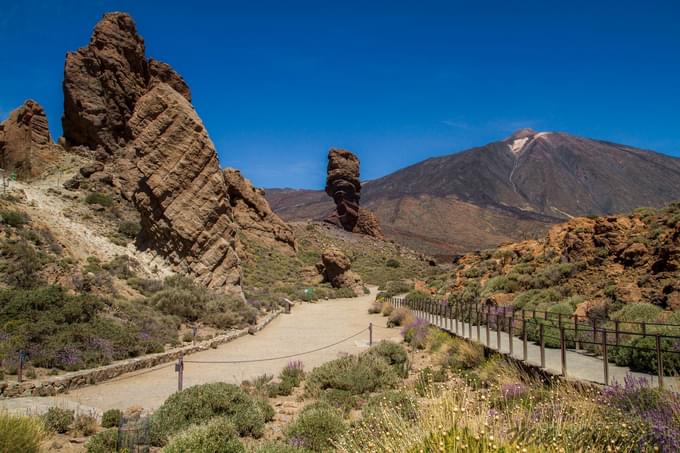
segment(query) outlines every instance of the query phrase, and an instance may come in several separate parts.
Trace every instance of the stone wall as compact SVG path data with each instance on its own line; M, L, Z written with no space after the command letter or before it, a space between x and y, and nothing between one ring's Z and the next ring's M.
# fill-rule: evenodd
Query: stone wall
M186 355L206 350L231 341L248 334L253 334L261 330L284 311L278 310L263 318L257 325L223 334L207 340L190 345L176 348L163 352L120 361L98 368L77 371L38 380L27 380L21 383L15 382L0 382L0 398L9 398L29 396L52 396L64 393L74 389L103 382L131 372L154 367L158 365L177 360L181 354Z

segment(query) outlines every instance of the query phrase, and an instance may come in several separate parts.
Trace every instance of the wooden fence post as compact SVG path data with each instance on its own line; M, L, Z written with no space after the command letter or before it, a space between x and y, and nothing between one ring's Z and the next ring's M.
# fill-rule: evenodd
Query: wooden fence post
M369 324L369 346L372 346L373 344L373 325L371 321Z
M523 359L526 363L528 360L528 346L527 325L527 320L523 319L522 323L523 339Z
M661 337L657 332L656 337L656 348L657 362L658 382L659 388L663 388L664 369L663 368L663 358L661 348Z
M500 352L501 350L501 324L499 321L499 316L497 311L494 315L495 316L495 320L497 335L497 351Z
M183 356L183 352L181 352L179 356L178 360L175 366L175 370L178 374L178 391L182 391L183 385L183 371L184 367Z
M608 355L608 349L606 329L605 331L603 328L602 337L603 362L604 372L604 381L605 385L609 385L609 378Z
M562 374L563 378L567 376L567 372L566 351L565 330L563 326L560 329L560 340L561 356Z
M489 327L490 319L490 307L487 307L486 316L486 323L485 327L486 333L486 346L490 348L490 325Z
M545 368L545 349L544 328L544 324L540 322L539 327L539 331L540 353L540 360L541 368Z
M514 320L514 311L509 318L508 316L508 332L509 348L509 352L512 357L513 351L513 342Z

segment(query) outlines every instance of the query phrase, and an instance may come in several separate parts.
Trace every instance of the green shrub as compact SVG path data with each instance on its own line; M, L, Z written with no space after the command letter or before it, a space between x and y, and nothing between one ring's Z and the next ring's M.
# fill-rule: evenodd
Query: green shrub
M105 207L109 207L113 205L113 200L111 196L107 194L96 192L91 192L86 196L85 201L88 204L98 204Z
M613 347L611 353L611 357L617 365L630 367L634 371L657 374L656 336L648 336L646 337L637 337L626 343L631 348L623 347ZM680 372L680 354L669 352L662 352L662 358L664 375L676 376ZM664 351L675 351L676 345L675 340L668 338L661 338L661 349Z
M39 272L43 267L44 263L40 256L33 247L26 240L20 240L16 242L6 242L2 244L2 251L6 258L3 268L0 268L4 282L13 287L24 288L31 288L36 286L40 283Z
M518 295L513 302L516 309L521 309L530 310L537 309L544 307L546 308L560 299L560 295L553 289L531 289Z
M0 220L1 222L11 226L17 228L21 227L29 222L29 217L24 213L19 211L11 210L0 210Z
M51 406L46 413L42 415L42 418L46 428L57 433L63 433L67 432L74 421L74 411Z
M141 225L137 222L125 221L120 223L118 228L118 232L131 239L135 239L141 230Z
M621 322L631 322L635 323L648 322L657 322L664 311L658 306L646 303L631 303L623 306L622 309L610 315L612 320L617 320ZM632 328L638 326L626 325L623 330L629 330Z
M238 453L245 452L245 448L239 439L238 434L232 422L225 418L217 417L203 424L193 425L170 439L167 446L163 450L164 453Z
M257 401L235 385L223 383L213 383L191 387L171 395L152 416L150 420L151 439L154 445L163 445L171 435L176 433L192 424L205 422L217 416L225 417L233 422L236 429L240 435L251 435L259 438L263 432L265 417Z
M308 376L305 383L305 392L312 396L319 396L323 390L330 388L349 391L353 396L393 387L398 381L398 376L392 367L383 359L374 354L362 354L358 356L347 356L326 363L314 369Z
M116 452L116 449L118 437L118 428L113 428L111 429L107 429L96 434L89 439L85 446L87 453L109 453Z
M73 428L75 431L80 433L84 436L89 436L93 434L97 431L97 420L93 416L85 414L80 414L75 417L73 424Z
M351 393L350 391L331 388L328 388L321 393L320 400L325 403L341 412L345 416L347 416L351 410L357 408L359 402L356 396Z
M301 382L304 377L303 365L301 361L293 361L283 368L279 375L279 379L283 382L287 382L293 387L299 386Z
M577 266L572 263L562 263L560 264L556 264L550 265L539 271L535 276L533 282L533 287L537 289L553 287L559 284L564 279L573 275L577 270Z
M431 299L431 295L428 293L424 292L420 290L414 290L416 289L409 291L405 298L406 301L412 301L427 300Z
M214 293L207 289L194 283L193 281L186 277L180 275L169 277L165 280L163 289L154 293L148 300L149 304L163 313L181 318L186 321L194 322L199 320L221 329L225 329L242 325L255 324L257 317L257 310L242 300L225 295Z
M394 259L388 259L385 264L386 267L394 268L398 268L402 265L401 264L398 260Z
M118 427L122 420L123 414L121 410L115 409L111 409L104 412L102 418L102 422L101 424L103 428L107 428Z
M367 354L372 354L382 358L391 366L392 366L398 375L405 378L408 374L408 354L405 348L400 344L385 340L383 340L369 350Z
M413 288L413 284L404 281L398 280L400 281L388 281L385 285L384 291L386 297L393 297L400 294L407 293Z
M290 445L286 443L280 442L268 442L261 444L256 450L255 448L254 453L307 453L311 451L303 448Z
M318 402L306 406L289 426L287 432L287 438L299 445L316 452L326 452L333 449L333 442L339 438L347 429L345 424L342 418L335 409L324 403Z
M362 410L362 416L367 419L376 419L381 418L386 411L393 411L406 420L416 421L418 414L416 398L411 393L401 390L389 390L371 396Z
M41 452L40 443L47 437L45 431L43 423L39 418L14 415L9 414L5 412L0 412L0 452L6 452L37 453Z
M498 292L512 293L520 289L520 286L518 282L506 276L497 276L489 279L485 285L483 290L481 294L485 297Z

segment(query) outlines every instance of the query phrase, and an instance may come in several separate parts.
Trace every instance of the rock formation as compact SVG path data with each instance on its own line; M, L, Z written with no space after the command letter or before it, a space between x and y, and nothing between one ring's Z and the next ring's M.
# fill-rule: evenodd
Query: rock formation
M215 149L200 119L186 98L165 83L159 83L137 102L128 124L129 133L134 139L127 146L118 164L123 195L134 203L141 215L142 230L138 244L157 251L205 286L216 289L235 290L240 284L239 259L235 250L235 237L236 231L226 185Z
M341 251L334 246L325 250L322 254L322 262L317 266L319 271L323 276L325 281L330 283L334 288L342 288L344 287L352 289L357 296L363 294L363 284L360 276L351 270L351 264L349 258Z
M294 252L296 248L295 238L292 229L275 214L274 214L264 196L264 191L253 187L250 181L243 177L238 169L228 168L223 172L233 216L240 230L254 239L275 246L281 246L285 252Z
M9 116L0 126L0 166L8 174L15 172L19 178L28 178L38 176L56 156L60 148L52 142L48 126L48 121L43 108L35 101L27 100L22 106L11 112Z
M122 13L107 13L95 27L89 44L75 52L67 53L64 71L64 113L62 119L63 133L69 146L85 146L93 150L100 148L110 155L119 152L132 137L126 125L133 112L136 102L158 82L167 83L190 101L191 96L184 80L168 65L159 61L146 59L144 40L138 35L134 21L129 15Z
M324 220L343 228L347 231L365 234L384 240L384 236L377 219L373 213L359 206L361 188L359 167L360 163L358 158L351 151L340 149L331 149L328 155L327 178L325 191L334 200L337 210Z
M145 57L145 45L131 17L122 13L109 13L95 26L89 45L67 55L64 73L64 114L62 121L67 145L87 148L115 169L115 177L109 182L119 189L124 198L132 202L140 213L142 230L138 237L138 246L156 251L182 271L208 287L219 290L240 292L241 276L236 235L238 230L269 246L274 245L295 252L293 231L272 212L263 196L235 170L222 171L215 148L191 103L190 89L181 76L165 63ZM84 178L102 169L89 165L80 170ZM77 188L79 180L68 181L69 188Z

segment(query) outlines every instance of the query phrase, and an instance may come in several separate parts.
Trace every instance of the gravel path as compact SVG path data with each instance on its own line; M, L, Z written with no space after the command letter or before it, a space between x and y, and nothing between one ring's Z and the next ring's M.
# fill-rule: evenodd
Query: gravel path
M290 314L280 316L262 331L253 336L246 336L220 346L216 349L185 356L184 388L199 384L223 381L237 384L244 380L264 374L277 374L291 360L301 360L307 370L334 359L345 353L357 353L368 348L369 332L365 331L354 337L329 348L294 358L240 364L190 363L196 361L250 360L296 354L330 345L366 329L371 321L375 326L373 333L374 342L383 339L401 340L398 329L385 329L386 319L380 315L370 315L366 312L377 292L377 288L371 288L371 294L356 298L331 300L313 304L307 303L296 305ZM21 412L26 411L41 412L51 405L80 407L82 411L90 412L94 409L98 413L111 408L125 409L136 406L149 410L158 408L166 398L177 390L177 374L174 370L174 362L152 369L130 374L96 385L75 390L59 397L31 397L0 400L0 408Z

